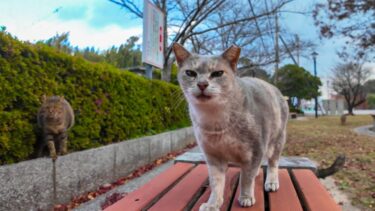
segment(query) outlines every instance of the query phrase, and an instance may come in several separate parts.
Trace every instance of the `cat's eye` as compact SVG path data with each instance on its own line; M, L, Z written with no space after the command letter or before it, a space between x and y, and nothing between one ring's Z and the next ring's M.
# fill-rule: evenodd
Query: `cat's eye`
M211 73L211 76L212 78L217 77L221 77L224 73L225 72L221 70L219 71L215 71Z
M191 70L186 70L185 72L187 76L192 77L196 77L197 75L197 73L195 71Z

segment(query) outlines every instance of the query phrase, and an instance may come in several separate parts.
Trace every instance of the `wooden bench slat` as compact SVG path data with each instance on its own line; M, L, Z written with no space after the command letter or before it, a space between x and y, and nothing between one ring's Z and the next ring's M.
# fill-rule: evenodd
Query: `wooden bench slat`
M224 200L223 205L220 210L225 211L229 208L228 207L230 204L234 189L235 189L235 185L237 184L239 175L239 168L229 168L227 172L226 173L226 178L224 190ZM207 202L211 192L211 190L209 186L205 191L203 195L197 201L192 209L192 211L199 211L199 206L200 208L201 204Z
M301 211L303 210L301 204L300 204L298 196L295 189L294 188L292 181L288 172L286 169L282 169L280 170L279 171L279 177L280 187L278 191L274 192L270 192L268 193L269 199L269 203L270 211Z
M193 164L183 163L177 163L165 171L154 178L152 180L141 187L125 196L125 197L114 204L105 209L105 211L120 211L124 210L131 211L138 211L145 207L148 204L157 196L164 191L169 187L177 180L192 168L195 166Z
M236 193L236 195L232 204L232 206L231 211L263 211L265 210L264 201L264 186L263 171L261 171L259 175L256 177L255 184L255 197L256 201L254 205L250 207L244 208L240 206L238 200L237 200L240 193L240 185L238 185Z
M184 209L193 197L201 187L206 180L207 182L208 175L208 171L206 165L198 165L175 186L167 193L155 204L148 211L179 211Z
M265 205L263 170L257 177L255 183L255 191L256 203L252 207L244 208L240 207L237 199L241 188L237 185L240 168L234 167L230 167L226 174L226 178L224 196L224 202L221 210L224 211L230 206L232 211L264 211L266 206L272 211L300 211L304 210L313 211L338 211L342 209L334 200L315 175L310 169L293 169L289 170L283 169L279 169L280 189L276 192L266 193L268 197L267 205ZM146 209L152 211L176 211L189 210L198 211L200 205L208 200L210 193L210 187L203 187L207 184L208 174L207 167L204 163L197 166L189 163L177 163L141 187L125 196L125 197L106 209L106 211L138 211Z
M316 176L311 170L303 169L293 169L292 171L294 178L296 181L301 194L306 204L305 205L307 210L314 211L339 211L341 210L340 206L336 204L336 203L330 195L319 181Z

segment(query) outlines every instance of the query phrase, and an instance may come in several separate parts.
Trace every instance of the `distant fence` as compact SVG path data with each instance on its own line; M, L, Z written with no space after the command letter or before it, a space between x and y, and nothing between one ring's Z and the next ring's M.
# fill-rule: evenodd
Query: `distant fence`
M126 141L93 149L72 153L58 158L55 163L49 158L42 158L26 161L11 165L0 166L0 211L17 210L42 210L51 209L54 203L66 203L70 201L72 197L77 196L97 188L101 185L115 181L115 180L128 174L137 168L150 162L172 151L181 149L194 142L193 132L191 127Z

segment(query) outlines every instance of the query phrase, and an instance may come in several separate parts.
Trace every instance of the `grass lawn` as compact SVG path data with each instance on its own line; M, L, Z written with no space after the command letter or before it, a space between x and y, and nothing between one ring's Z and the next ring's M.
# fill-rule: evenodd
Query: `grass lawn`
M346 154L347 160L344 168L333 176L336 179L338 187L348 194L352 199L352 204L366 210L375 210L375 138L366 136L358 135L351 129L363 125L372 124L372 119L369 115L357 116L348 116L345 127L340 125L340 120L338 116L320 117L317 119L313 118L309 118L305 121L301 120L291 120L288 124L288 138L283 154L287 156L306 156L318 162L320 167L327 167L333 162L338 154Z

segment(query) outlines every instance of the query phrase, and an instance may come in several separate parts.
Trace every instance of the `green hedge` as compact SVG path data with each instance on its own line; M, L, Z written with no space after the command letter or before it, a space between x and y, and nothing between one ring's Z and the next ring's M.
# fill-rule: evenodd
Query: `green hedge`
M289 106L289 112L291 112L300 114L304 114L304 113L301 109L293 107L294 106Z
M42 44L35 45L18 41L6 33L0 31L0 164L12 163L30 158L35 151L37 140L40 136L36 124L36 114L40 104L40 99L43 94L52 95L63 95L72 104L76 117L76 123L69 135L69 151L76 151L91 148L136 137L153 134L172 129L188 126L189 122L185 101L180 102L177 98L182 97L182 93L177 86L157 80L149 80L126 71L121 71L112 66L105 64L93 64L81 58L61 53L56 50Z

